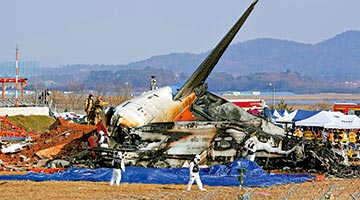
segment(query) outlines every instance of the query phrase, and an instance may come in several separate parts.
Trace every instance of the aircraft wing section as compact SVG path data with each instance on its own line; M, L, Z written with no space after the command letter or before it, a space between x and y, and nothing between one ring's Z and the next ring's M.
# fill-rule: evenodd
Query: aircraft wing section
M227 48L250 14L255 6L258 0L255 0L249 7L241 17L223 38L212 51L189 79L182 87L174 97L174 101L180 99L189 95L193 92L195 88L203 84Z

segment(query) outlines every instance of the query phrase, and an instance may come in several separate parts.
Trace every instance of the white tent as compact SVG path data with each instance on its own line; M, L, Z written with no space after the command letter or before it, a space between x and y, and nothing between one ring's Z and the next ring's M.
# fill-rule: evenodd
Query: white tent
M298 126L309 126L320 127L324 127L325 125L326 124L342 116L343 115L341 112L327 111L322 111L308 118L295 122L295 125Z
M331 128L348 129L355 129L360 128L360 118L355 115L342 115L342 116L338 118L333 120L330 122L326 124L325 123L325 128Z
M289 113L286 109L285 111L284 109L283 116L285 116L289 115Z
M294 110L296 111L293 111L290 113L286 115L285 115L282 117L277 118L276 121L278 123L291 123L293 119L296 115L298 111L299 110Z

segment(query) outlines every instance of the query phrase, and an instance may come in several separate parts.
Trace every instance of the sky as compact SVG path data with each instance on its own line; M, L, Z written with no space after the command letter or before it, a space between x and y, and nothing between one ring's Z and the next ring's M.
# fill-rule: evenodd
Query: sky
M0 62L11 61L15 60L15 47L19 46L19 61L39 61L42 67L55 67L70 64L126 64L146 59L158 55L164 55L172 53L203 53L212 49L221 39L252 2L252 0L184 0L178 1L162 0L36 0L1 0L0 7ZM232 44L259 38L269 38L289 40L304 43L314 44L333 37L338 34L350 30L360 30L360 0L259 0L255 8L234 40Z

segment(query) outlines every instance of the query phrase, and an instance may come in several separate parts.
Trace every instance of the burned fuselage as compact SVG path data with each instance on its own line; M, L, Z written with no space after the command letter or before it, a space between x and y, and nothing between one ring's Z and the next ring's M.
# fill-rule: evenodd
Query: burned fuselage
M201 154L204 163L211 164L229 162L237 158L242 157L246 148L246 142L250 137L255 138L259 151L259 156L272 157L280 155L285 156L293 151L295 147L284 150L278 144L285 135L285 131L262 118L254 116L246 112L241 108L231 103L224 99L206 91L202 91L196 95L200 96L195 100L190 109L197 121L183 121L173 122L153 123L128 129L122 127L122 131L111 134L113 141L117 141L113 147L125 150L133 146L133 151L126 152L128 162L135 165L156 166L156 161L161 161L161 165L176 167L182 166L196 154ZM119 138L125 138L120 141ZM263 154L264 150L267 154Z
M335 153L331 149L320 146L311 141L288 134L281 128L261 117L254 116L246 112L241 108L215 95L205 91L195 100L190 109L197 121L159 122L131 128L123 132L123 142L114 142L112 148L123 151L128 164L152 167L182 167L187 165L189 161L197 154L201 155L201 163L207 165L222 164L230 162L238 158L245 157L248 143L250 137L254 142L257 148L255 161L265 169L280 169L286 166L293 169L300 168L303 170L310 169L314 169L325 172L330 170L334 172L339 171L339 169L348 169L343 164L343 160ZM118 134L112 134L113 141L117 140Z
M152 167L182 167L197 154L201 155L202 163L208 165L231 162L237 158L243 157L246 150L246 146L248 138L254 138L258 147L257 157L286 157L295 150L295 147L286 150L279 146L282 137L270 134L243 123L224 121L203 121L191 121L187 122L179 122L153 123L139 127L135 127L130 130L127 137L133 138L122 144L115 144L112 148L118 150L123 151L128 164Z

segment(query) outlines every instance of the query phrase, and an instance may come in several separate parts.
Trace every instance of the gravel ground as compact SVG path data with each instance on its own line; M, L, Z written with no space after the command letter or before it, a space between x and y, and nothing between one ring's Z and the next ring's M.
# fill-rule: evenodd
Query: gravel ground
M360 199L360 179L339 179L327 180L329 179L317 182L307 182L299 184L294 184L282 185L265 188L245 188L241 191L239 187L211 187L205 185L206 191L199 191L195 183L190 191L185 191L186 185L165 185L143 184L133 184L123 183L119 186L110 186L105 182L85 182L81 181L73 182L64 182L50 181L44 182L22 181L0 181L0 199L96 199L189 199L239 199L249 197L248 199L318 199L322 198L339 199ZM324 194L328 192L328 196Z

